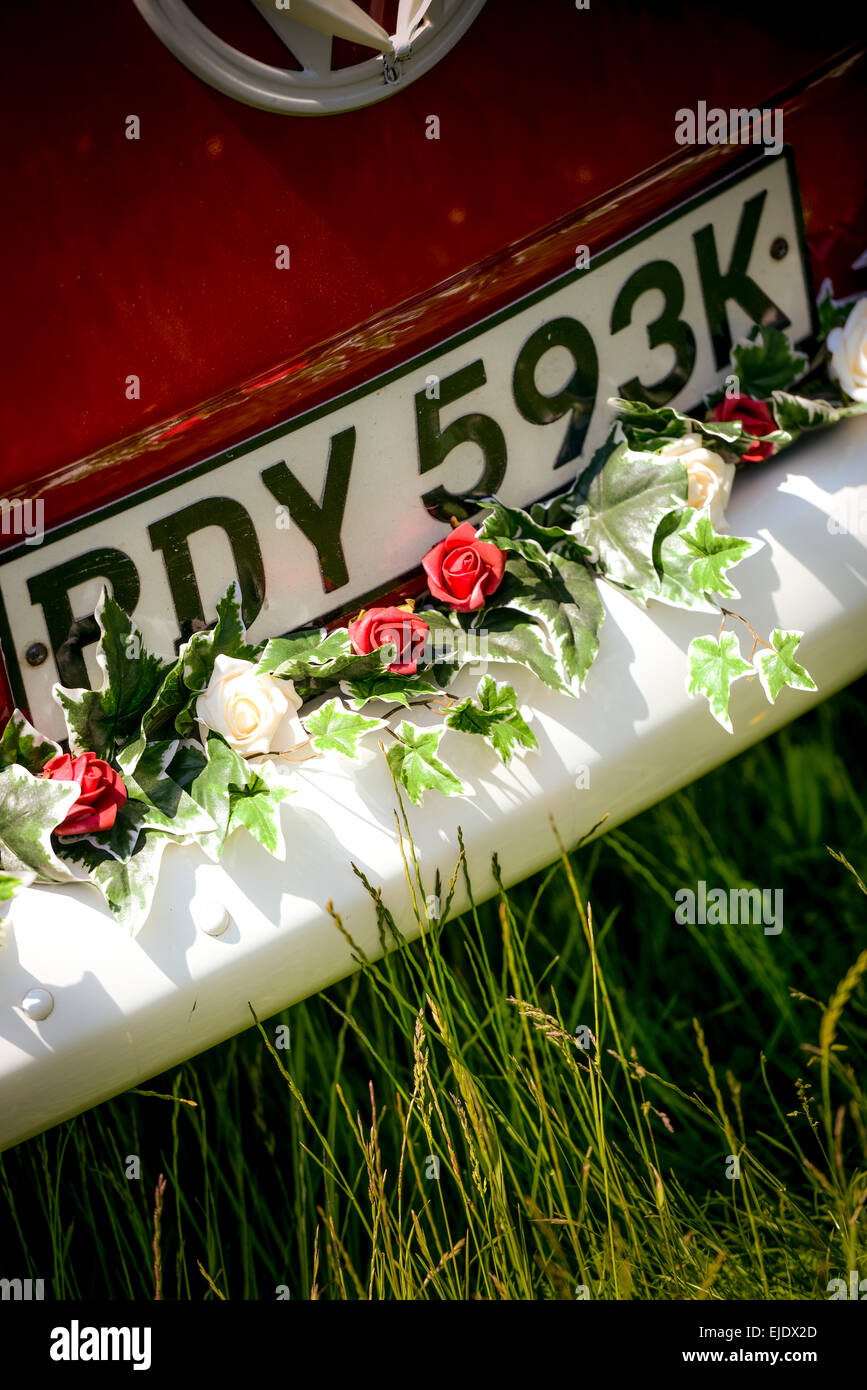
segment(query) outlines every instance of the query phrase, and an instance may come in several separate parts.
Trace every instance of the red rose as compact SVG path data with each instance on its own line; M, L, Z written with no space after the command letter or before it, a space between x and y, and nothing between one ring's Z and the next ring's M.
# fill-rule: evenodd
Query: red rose
M414 674L425 646L429 632L428 624L420 617L405 609L393 607L367 609L348 628L348 635L355 651L363 656L385 645L393 645L398 658L388 666L388 670L401 675Z
M725 397L708 413L708 418L722 422L740 420L745 432L754 436L762 436L777 430L777 424L767 404L763 401L743 395L739 395L733 398ZM743 456L743 462L758 462L775 453L776 446L771 442L753 445Z
M41 776L54 780L79 783L80 795L68 812L65 819L53 832L59 835L72 835L106 830L112 827L115 821L118 807L127 800L127 793L121 777L108 763L89 751L74 757L68 754L60 754L47 761Z
M427 553L422 561L432 596L450 604L453 609L462 612L481 608L487 596L493 592L502 581L506 558L505 553L492 543L477 539L477 533L469 522L464 522L452 530L450 534Z

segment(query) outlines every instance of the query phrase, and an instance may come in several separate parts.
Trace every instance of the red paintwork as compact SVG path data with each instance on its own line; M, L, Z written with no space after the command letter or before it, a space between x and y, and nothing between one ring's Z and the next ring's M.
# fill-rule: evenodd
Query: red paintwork
M724 148L684 149L674 143L674 110L681 105L769 106L786 93L785 136L795 151L816 283L829 274L839 295L867 285L867 277L848 268L867 243L863 170L867 163L864 55L831 77L815 75L851 42L847 9L828 5L798 24L789 5L728 4L724 14L693 3L618 7L614 0L578 12L568 0L491 1L455 49L421 80L376 106L335 117L285 118L243 107L200 83L163 48L128 0L90 0L84 7L29 0L0 16L0 42L8 59L3 88L16 116L4 143L5 356L0 414L3 495L42 495L48 528L220 449L382 371L572 265L576 241L598 250L712 180L738 152ZM286 52L249 5L230 0L197 5L214 28L263 59L285 64ZM275 246L289 244L292 270L275 269ZM129 113L142 119L138 143L123 136ZM141 400L125 399L125 378L140 375ZM441 140L425 139L425 116L440 117Z

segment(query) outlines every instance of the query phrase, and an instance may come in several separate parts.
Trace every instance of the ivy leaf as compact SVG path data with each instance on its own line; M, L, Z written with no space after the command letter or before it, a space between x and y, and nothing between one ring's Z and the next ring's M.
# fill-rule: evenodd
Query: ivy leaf
M440 687L416 675L402 675L385 670L350 680L340 681L340 688L349 699L350 708L359 710L372 700L381 700L386 703L400 705L409 708L410 698L426 698L440 693Z
M186 712L190 697L190 693L184 680L184 664L186 649L184 644L175 663L169 667L155 694L154 698L142 717L141 732L148 739L170 736L176 729L176 721L180 718L185 734L194 723L191 713L184 719L182 712Z
M89 878L100 890L117 924L133 935L137 934L149 916L158 880L162 857L170 839L158 833L141 833L133 853L124 859L115 858L106 848L86 839L78 839L65 846L65 855L86 870Z
M305 717L302 721L314 747L320 752L335 751L354 759L358 757L358 740L372 731L386 727L386 721L368 717L348 710L340 699L333 698L321 706L317 711Z
M140 823L146 828L160 829L171 835L198 839L213 832L216 827L212 817L191 797L186 789L205 768L206 759L200 748L190 745L182 745L178 739L157 741L146 745L136 760L134 770L124 777L130 797L146 800L146 807Z
M488 661L518 664L529 670L553 690L571 693L563 678L558 662L545 643L543 629L535 621L528 621L524 612L511 608L503 608L487 613L474 655L468 656L464 664Z
M384 671L388 664L386 648L380 648L368 654L359 655L352 646L347 629L339 628L326 635L325 629L303 630L286 637L268 640L256 671L271 674L277 678L292 679L301 698L323 691L341 680L359 679Z
M856 403L849 405L835 405L821 398L810 398L775 390L772 394L773 412L781 428L794 435L806 429L821 428L848 417L858 415L867 411L867 403Z
M208 813L216 827L216 832L200 841L202 849L215 861L219 859L228 828L231 809L230 804L230 785L233 778L240 787L246 784L246 772L242 760L219 735L212 733L208 736L206 752L208 761L189 786L189 793L193 800Z
M285 844L280 821L279 803L292 794L291 789L275 780L269 780L262 767L258 772L248 767L249 779L244 787L232 787L230 797L230 814L227 835L241 824L271 854L281 858L285 857Z
M449 728L483 737L492 745L504 763L509 763L514 744L529 749L537 748L537 740L518 710L516 692L507 684L499 684L489 676L484 676L478 687L476 701L469 697L457 704L450 712L445 722Z
M218 734L210 733L207 743L207 764L190 784L189 793L195 802L206 810L217 827L212 834L198 837L203 849L214 859L218 859L227 835L238 825L244 825L271 853L283 855L284 847L280 826L278 805L291 791L274 778L264 763L256 770L238 754Z
M387 760L395 780L403 785L414 803L421 804L425 789L440 790L444 795L464 794L467 790L451 770L437 756L439 743L445 731L444 727L432 729L422 729L403 721L396 733L399 741L387 751Z
M103 831L94 831L77 836L64 837L58 851L65 857L76 857L75 848L79 843L85 843L101 851L100 863L105 856L122 861L128 860L132 856L139 841L148 807L144 801L136 797L136 787L124 777L124 784L127 790L127 800L118 808L112 827Z
M776 390L785 390L804 374L808 365L807 357L793 350L786 334L777 327L756 325L747 337L734 346L732 353L732 369L738 380L740 394L754 398L767 399Z
M350 650L346 630L339 629L329 635L325 628L301 629L284 637L268 639L257 665L257 672L274 674L282 667L287 667L285 674L293 679L304 671L308 671L312 665L320 666Z
M712 715L728 733L734 732L728 710L731 685L737 680L753 672L753 666L742 658L736 633L724 632L718 638L711 635L698 637L690 643L687 655L688 660L687 693L692 696L702 694L708 699Z
M503 662L523 666L551 688L560 692L568 692L556 659L546 640L544 628L517 609L497 606L474 613L457 613L453 611L424 610L420 615L428 622L431 632L430 645L435 658L430 673L440 684L432 693L439 694L465 666L471 666L481 675L489 662Z
M572 558L577 559L592 552L581 544L572 530L556 525L545 525L522 509L507 507L495 498L486 504L490 509L477 533L479 539L491 542L508 554L514 554L544 567L549 568L548 555L554 546L558 546Z
M246 635L241 612L241 597L238 582L234 580L217 606L217 620L213 629L195 633L181 649L183 679L188 691L197 696L207 688L211 678L217 656L222 655L253 662L257 661L257 649L246 642Z
M711 521L705 512L693 510L692 516L679 530L678 535L693 558L689 568L689 581L694 591L715 593L728 597L740 597L738 591L729 583L725 572L762 547L763 541L719 534L715 532Z
M102 758L111 759L117 747L139 728L143 716L151 704L168 668L164 662L146 649L139 629L105 588L94 613L101 632L96 659L104 676L99 690L69 689L56 685L53 693L64 711L72 753L90 750Z
M687 500L687 472L680 458L662 459L652 454L632 451L624 441L611 454L600 473L591 482L583 495L580 478L573 500L584 504L573 508L583 523L577 537L599 555L599 565L606 577L618 584L658 593L659 581L652 560L653 541L659 524L669 512L682 510Z
M838 304L833 300L831 283L826 281L820 290L822 297L817 300L817 308L819 323L819 340L823 342L834 328L844 327L855 304ZM822 288L826 292L822 296Z
M739 455L745 452L755 443L755 438L745 433L741 420L717 421L709 418L700 420L687 416L670 406L653 407L643 402L611 398L607 404L617 411L630 446L639 451L655 453L688 433L699 435L707 447L717 451L722 444Z
M761 685L769 702L774 703L784 686L804 690L816 690L816 684L805 668L797 663L794 654L803 636L803 632L775 629L771 635L771 650L763 648L755 653L752 663L758 672Z
M696 553L685 542L683 532L693 524L696 512L688 507L684 512L672 514L661 523L654 542L654 563L660 578L660 591L652 596L658 601L669 606L708 613L718 613L718 608L708 598L705 592L695 584L691 576L691 569L696 560Z
M0 742L0 770L12 764L21 765L34 775L38 775L51 758L62 753L59 744L39 733L29 722L20 710L15 708L9 719Z
M504 580L492 602L535 618L543 625L553 649L565 685L572 694L578 694L598 651L598 631L605 614L595 582L583 560L574 561L555 551L547 556L550 567L547 573L519 557L512 557L507 561Z
M40 881L63 882L73 877L56 854L51 841L52 832L62 821L81 793L77 783L37 777L18 764L11 764L0 773L0 870L17 875L32 870Z
M654 452L687 433L693 432L696 423L672 407L654 407L642 401L632 401L611 396L606 404L615 412L626 435L629 445L637 451Z

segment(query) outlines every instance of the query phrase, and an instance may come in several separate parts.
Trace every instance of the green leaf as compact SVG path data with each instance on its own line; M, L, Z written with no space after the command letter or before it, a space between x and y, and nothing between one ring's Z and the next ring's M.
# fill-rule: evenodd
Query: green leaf
M203 849L212 859L217 860L221 852L228 828L231 809L230 802L230 786L233 779L238 786L246 785L246 770L241 759L219 735L212 733L208 736L206 752L208 761L189 786L189 793L193 800L208 813L216 827L215 832L200 842Z
M136 761L134 771L124 779L130 796L148 803L140 823L147 828L160 829L172 835L197 839L210 834L216 827L212 818L189 794L186 788L206 766L206 757L198 747L181 745L178 739L157 741L146 746Z
M114 858L107 849L84 839L72 841L65 849L66 856L86 870L90 879L100 890L117 924L134 936L141 928L149 916L157 885L162 857L169 840L166 836L156 833L145 833L140 836L134 853L125 859Z
M693 511L692 517L678 531L680 539L693 556L689 569L689 582L695 592L715 593L728 597L740 597L737 590L729 583L726 574L729 569L762 547L761 540L740 538L716 533L709 517L702 511Z
M196 696L204 691L210 682L217 656L224 655L237 659L256 662L258 649L247 644L245 630L241 614L241 597L237 581L233 581L217 605L217 621L212 629L196 633L184 644L178 656L182 659L183 679L188 690Z
M207 741L207 764L190 784L189 792L194 801L205 809L217 827L212 834L200 836L199 843L212 858L218 859L227 835L238 825L243 825L272 853L282 855L284 848L279 819L279 804L291 791L278 781L266 763L255 768L248 763L217 734L211 732Z
M670 406L652 407L640 401L629 401L612 397L608 403L618 414L629 444L634 450L655 453L688 433L699 435L706 447L717 450L723 445L739 454L746 452L755 442L754 437L745 433L741 421L718 421L711 419L700 420L687 416Z
M484 504L490 508L477 532L478 538L492 543L508 554L516 555L547 568L549 552L556 546L575 560L590 553L587 547L580 544L574 532L557 525L544 525L524 510L508 507L495 499Z
M565 685L573 695L578 693L598 651L598 631L604 616L604 610L593 578L583 560L574 561L552 550L547 558L551 569L547 572L517 556L509 557L503 582L492 601L493 605L519 611L537 619L544 627L554 652Z
M771 635L771 650L764 648L757 651L753 658L753 664L758 672L761 685L769 702L773 703L786 685L801 690L816 690L816 684L805 668L796 662L794 654L803 636L803 632L775 629Z
M354 759L358 757L358 742L365 734L386 727L386 721L368 717L348 710L340 699L334 698L325 703L315 712L305 717L302 721L315 749L320 752L335 751Z
M421 729L403 720L396 735L400 741L388 749L387 760L396 781L402 784L415 804L421 804L425 789L440 790L444 795L464 794L466 789L457 777L437 756L439 743L445 731L443 727L432 729Z
M54 694L64 712L72 751L76 753L89 750L106 759L114 757L117 747L138 730L143 716L151 704L169 667L145 648L139 629L105 588L94 613L101 632L96 658L104 677L99 690L54 688Z
M184 646L174 664L169 667L162 680L151 703L142 718L141 731L147 739L171 736L176 730L176 722L190 702L190 693L184 680L184 664L186 647ZM187 719L181 719L185 727L176 731L187 733L194 723L191 713Z
M507 684L499 684L489 676L484 676L478 687L476 701L469 697L457 704L450 712L445 722L449 728L483 737L492 745L504 763L508 763L515 744L530 749L537 748L537 740L518 710L516 692Z
M735 345L732 352L732 371L737 376L739 393L754 398L767 399L776 390L785 390L804 374L808 365L807 357L793 350L786 334L776 327L755 325L746 339Z
M616 413L630 446L637 451L653 452L687 433L694 432L696 423L672 407L654 407L642 401L632 401L611 396L606 404Z
M349 699L351 709L358 710L371 700L380 700L387 703L409 707L410 699L425 699L440 693L440 687L417 675L401 675L386 671L340 682L340 688Z
M575 509L581 525L577 538L598 553L600 567L606 577L619 584L658 593L659 580L653 565L653 542L659 524L669 512L682 510L687 500L687 472L680 458L662 459L655 455L631 450L624 441L611 454L601 472L589 485L581 507ZM583 496L579 478L576 501Z
M850 405L835 405L823 399L806 397L775 390L772 395L773 412L780 426L793 436L806 429L821 428L835 423L842 419L867 412L867 403L854 403Z
M479 612L459 614L452 611L425 610L421 615L429 624L431 631L431 646L437 657L430 674L439 682L438 695L465 666L472 666L481 676L490 661L521 665L554 690L571 693L562 676L556 659L546 640L544 627L517 609L496 606Z
M687 693L691 695L700 694L707 698L713 716L729 734L733 732L728 710L731 685L737 680L753 672L753 666L742 658L736 633L724 632L718 638L711 635L698 637L691 642L687 654L688 662Z
M0 741L0 770L12 764L19 764L35 775L40 773L49 760L62 752L59 744L39 733L29 722L20 710L16 708L10 717Z
M257 672L292 678L320 672L345 659L354 659L355 655L346 628L339 628L328 634L324 628L301 630L284 637L270 639L267 643L257 665Z
M321 692L343 680L361 679L384 671L388 664L387 648L383 647L362 656L354 651L346 628L339 628L326 635L324 629L299 631L286 637L269 640L259 661L257 672L271 674L279 679L292 679L301 698Z
M37 777L18 764L12 764L0 772L0 870L17 875L32 869L40 881L63 882L73 877L58 857L52 845L51 835L56 826L60 824L80 794L78 783Z
M845 326L850 313L854 307L854 303L837 304L833 299L830 283L826 282L823 286L825 293L817 302L817 307L819 323L819 338L821 342L827 339L829 333L835 328Z
M654 545L654 562L661 581L659 593L652 596L657 600L669 606L708 613L717 613L719 608L708 599L704 590L696 585L691 576L691 569L696 560L695 550L686 545L683 532L693 525L696 513L693 509L688 508L680 514L673 513L661 523ZM633 596L639 597L637 590Z
M88 843L113 858L123 861L131 857L139 841L148 808L147 803L137 798L135 785L125 778L124 783L127 790L127 799L117 810L115 820L109 829L102 831L94 831L77 836L64 837L58 852L67 857L66 851L81 841Z
M564 680L557 660L546 644L543 629L535 621L528 621L526 615L519 610L503 608L485 614L484 629L479 635L476 655L468 656L464 664L481 664L486 661L518 664L530 670L535 676L552 689L566 693L573 693Z
M232 787L230 799L230 815L227 834L231 834L239 825L243 825L254 838L272 855L285 859L285 844L280 821L279 803L292 794L291 789L259 772L248 771L252 774L244 788Z

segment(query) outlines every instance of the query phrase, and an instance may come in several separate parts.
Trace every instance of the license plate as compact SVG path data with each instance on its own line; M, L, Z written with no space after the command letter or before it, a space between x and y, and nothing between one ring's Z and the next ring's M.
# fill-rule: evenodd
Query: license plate
M442 344L343 396L144 490L0 554L0 640L15 694L44 733L62 738L65 727L50 690L56 679L73 686L100 681L88 618L105 581L135 617L151 649L171 658L181 637L215 617L215 604L234 576L240 583L251 642L360 605L413 567L449 526L449 517L474 515L480 498L494 492L510 505L523 505L566 487L610 429L609 396L618 395L690 409L725 378L731 347L756 321L784 326L797 342L813 330L813 307L796 182L789 152L760 160L599 255L577 249L575 269ZM52 654L39 667L28 666L23 653L38 641Z

